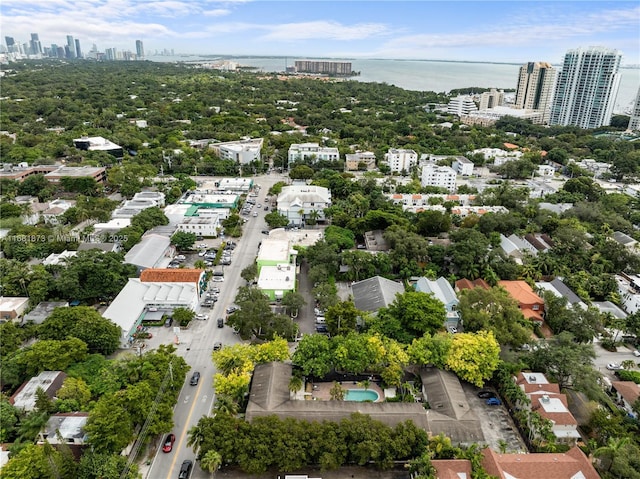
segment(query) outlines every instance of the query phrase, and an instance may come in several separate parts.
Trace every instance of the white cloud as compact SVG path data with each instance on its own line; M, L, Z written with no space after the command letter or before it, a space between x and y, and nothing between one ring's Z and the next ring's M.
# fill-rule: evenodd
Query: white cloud
M227 9L216 9L212 10L203 10L202 15L210 17L214 17L225 16L231 14L231 10Z
M322 21L291 23L261 27L268 30L268 33L262 37L264 40L291 41L314 39L339 40L345 41L365 39L374 36L387 34L388 30L385 25L377 23L367 23L348 25L333 21Z

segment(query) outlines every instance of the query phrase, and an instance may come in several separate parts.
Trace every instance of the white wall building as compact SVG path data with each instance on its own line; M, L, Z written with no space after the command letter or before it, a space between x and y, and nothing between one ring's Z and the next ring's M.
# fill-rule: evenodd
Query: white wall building
M375 169L376 165L376 158L373 152L368 151L366 152L358 152L351 154L347 154L345 158L345 170L350 171L358 171L360 164L364 164L366 166L366 170L371 170Z
M458 174L464 176L469 176L473 175L474 163L466 158L465 157L457 156L452 164L452 169Z
M418 161L418 155L414 150L408 149L402 149L390 148L385 155L385 161L392 172L403 172L401 171L409 172L413 166L417 165Z
M277 209L278 213L287 217L290 223L298 226L304 224L310 219L314 219L321 222L325 221L324 209L331 206L331 193L327 188L318 186L305 185L293 185L282 188L282 192L277 199Z
M433 165L427 165L422 167L421 182L422 187L433 186L445 188L451 191L455 191L456 187L456 173L451 167Z
M202 216L197 216L183 217L181 221L177 223L177 230L183 232L196 234L197 236L210 237L217 237L221 226L218 215L214 213L214 214Z
M503 90L498 91L492 87L489 92L485 92L480 95L480 103L479 110L491 109L504 104L504 97L505 95Z
M629 314L633 314L640 309L640 277L636 275L619 274L614 277L618 286L618 293L621 299L623 309Z
M468 95L459 95L451 99L450 100L447 107L447 113L454 114L459 116L466 115L474 111L477 111L478 109L472 97Z
M547 165L539 165L537 169L537 175L543 177L553 177L555 174L555 169L553 166Z
M628 127L629 130L636 131L640 130L640 89L639 87L635 101L633 109L630 116L630 121Z
M292 144L288 151L288 162L289 168L292 163L300 161L307 161L309 160L313 162L322 161L336 161L340 160L338 148L332 147L322 147L317 143L304 143L302 144Z
M229 160L242 165L261 161L261 151L264 139L262 137L257 139L251 139L220 143L210 144L209 148L213 150L217 156L224 160Z
M520 158L524 154L517 150L509 151L498 148L481 148L469 152L466 154L482 154L487 162L493 161L496 166L499 166L504 163L511 160L516 160Z

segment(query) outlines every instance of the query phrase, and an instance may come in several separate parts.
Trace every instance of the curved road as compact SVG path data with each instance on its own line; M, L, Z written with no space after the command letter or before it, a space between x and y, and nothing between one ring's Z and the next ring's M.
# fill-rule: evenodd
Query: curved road
M210 476L196 464L194 451L186 446L188 430L197 423L200 418L210 413L215 399L215 394L212 386L215 369L211 359L212 345L219 340L224 345L241 342L240 338L234 334L230 327L218 328L215 319L226 316L226 308L233 303L238 287L245 283L240 274L243 269L254 262L258 251L258 245L263 237L261 231L267 228L264 218L265 210L254 207L252 211L258 211L258 217L248 216L248 220L243 227L243 236L237 241L238 245L234 251L232 264L224 267L224 282L209 284L220 288L220 296L213 309L205 308L201 312L210 316L208 321L193 321L185 342L177 346L177 354L183 357L191 368L174 409L174 425L173 433L177 436L172 453L162 453L160 444L151 466L144 477L155 478L177 479L182 461L189 459L195 462L191 478L206 478ZM254 178L254 182L261 187L256 203L264 206L266 194L272 185L284 178L279 175L265 175ZM198 386L189 386L189 379L194 371L202 373ZM200 182L209 178L198 177L193 179Z

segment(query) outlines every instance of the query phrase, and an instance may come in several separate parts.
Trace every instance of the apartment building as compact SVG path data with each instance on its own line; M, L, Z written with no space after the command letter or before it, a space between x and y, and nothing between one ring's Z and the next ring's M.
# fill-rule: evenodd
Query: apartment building
M322 147L317 143L304 143L302 144L292 144L288 151L288 163L289 167L296 162L310 161L314 163L318 161L328 161L332 162L339 161L340 157L338 148L332 147Z
M418 155L414 150L408 149L402 149L390 148L385 155L385 161L389 167L391 172L399 173L404 171L408 173L412 167L417 165L418 161Z
M445 188L450 191L455 191L456 187L456 172L452 168L444 166L440 166L433 164L423 166L421 176L421 185L424 187L429 186L433 186Z
M459 95L459 96L452 98L449 102L447 106L447 113L458 115L458 116L467 115L472 112L477 111L478 109L472 97L468 95Z
M345 171L357 171L363 168L368 171L372 170L376 168L376 158L374 153L369 151L365 152L358 152L351 154L347 154L345 157Z

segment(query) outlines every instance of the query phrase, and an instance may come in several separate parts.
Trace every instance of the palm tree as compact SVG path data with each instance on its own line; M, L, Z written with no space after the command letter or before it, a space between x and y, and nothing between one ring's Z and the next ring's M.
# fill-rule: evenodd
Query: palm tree
M202 469L210 473L212 479L213 479L215 473L218 469L222 463L222 456L217 451L213 450L208 450L204 455L201 460L201 465Z
M615 458L618 453L628 444L630 439L627 437L620 438L609 438L607 445L599 448L593 453L594 457L605 456L608 458L608 462L606 470L608 472L611 468L613 464ZM603 461L600 461L601 466Z
M187 442L187 447L191 447L196 455L196 457L205 438L205 433L202 427L196 425L189 429L188 433Z
M218 395L214 404L214 408L218 413L222 414L226 414L230 416L235 417L238 413L238 405L230 396L226 395Z
M344 400L345 394L345 390L342 388L340 383L334 381L332 388L330 390L330 396L332 400L337 400L341 401Z
M300 390L303 386L303 381L301 377L297 375L292 375L289 384L289 391L293 393L294 393Z

